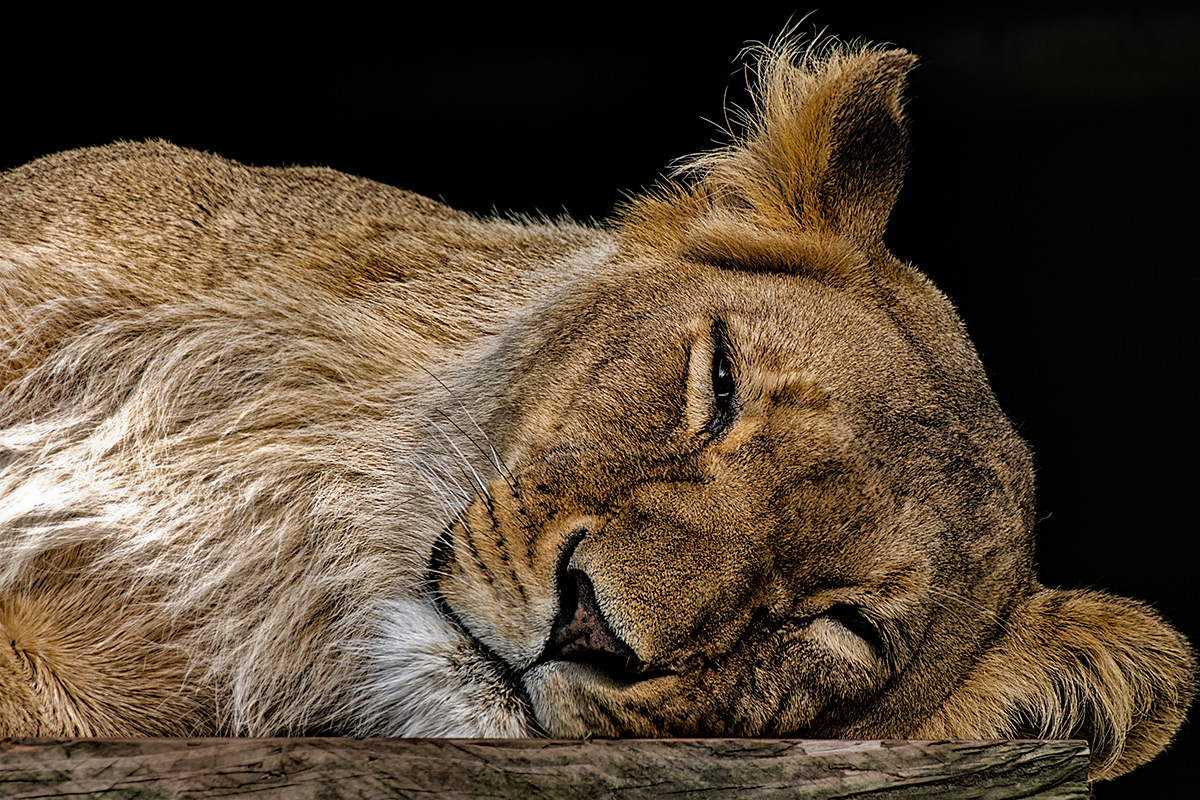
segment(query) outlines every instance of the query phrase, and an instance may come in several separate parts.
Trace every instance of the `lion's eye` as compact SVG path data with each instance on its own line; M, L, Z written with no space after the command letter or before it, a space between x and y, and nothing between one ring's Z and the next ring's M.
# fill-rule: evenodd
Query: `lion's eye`
M883 653L886 644L879 629L862 610L847 604L838 604L831 607L826 613L852 633L862 639L878 653Z
M712 373L714 394L718 403L729 404L732 400L735 388L733 383L732 366L728 356L722 347L715 352Z
M706 430L714 436L720 435L731 425L736 415L734 404L736 392L732 360L729 353L729 348L723 331L719 329L714 333L714 347L711 371L712 388L714 401L712 414Z

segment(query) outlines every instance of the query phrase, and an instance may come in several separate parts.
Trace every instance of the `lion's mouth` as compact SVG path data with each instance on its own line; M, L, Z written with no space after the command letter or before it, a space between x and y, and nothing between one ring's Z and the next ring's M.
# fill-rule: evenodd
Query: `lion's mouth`
M567 541L560 552L553 580L558 600L558 609L540 653L524 665L511 663L477 637L463 618L454 609L442 588L442 582L454 560L453 526L447 526L434 544L429 558L425 584L438 611L450 621L514 682L518 683L530 672L539 667L557 662L572 662L589 666L606 678L618 684L629 684L670 673L648 665L614 629L599 606L594 585L587 572L569 567L571 556L588 529L580 528Z
M535 699L543 695L536 687L550 684L584 686L622 693L637 685L678 673L646 663L614 633L598 612L590 582L582 573L572 577L573 590L568 590L564 608L552 626L542 652L527 665L514 665L472 632L438 587L434 572L427 582L428 600L438 614L458 634L471 653L476 668L486 670L491 678L505 687L511 700L523 707L529 736L545 736L553 734Z
M515 691L525 696L524 682L527 675L541 668L566 663L578 664L591 668L604 682L626 686L660 677L677 674L672 670L647 664L613 634L610 639L601 636L575 620L575 624L563 627L555 626L541 654L530 663L522 667L511 664L475 635L454 610L439 590L432 588L430 601L440 615L469 642L482 661L491 666L499 677Z

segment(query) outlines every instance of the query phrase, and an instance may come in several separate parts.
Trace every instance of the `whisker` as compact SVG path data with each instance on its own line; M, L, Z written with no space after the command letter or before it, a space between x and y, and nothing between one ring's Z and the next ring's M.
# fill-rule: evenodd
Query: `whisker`
M512 474L500 458L490 438L458 396L435 374L427 368L424 370L456 403L487 444L492 456L492 464L507 482L511 488L515 489L511 480ZM488 455L478 443L451 419L445 413L440 411L464 436L474 444L486 458Z
M487 487L485 483L476 471L474 466L450 436L439 426L431 419L422 415L418 416L427 423L443 437L446 441L455 451L461 460L461 464L469 471L479 489L480 492L487 494Z
M423 463L419 456L407 456L401 455L400 457L408 462L428 481L432 480L438 483L443 496L447 494L453 497L457 497L464 504L470 501L471 493L467 492L451 473L443 471L440 475L438 471Z
M975 601L969 599L956 592L930 586L926 588L934 597L933 601L948 611L954 610L948 603L937 601L938 597L951 601L960 607L968 609L983 617L988 618L1007 631L1008 627L1007 621L1003 619L993 611Z
M496 452L489 442L489 447L491 451L491 457L471 435L467 433L448 415L439 409L438 413L440 414L464 436L483 455L485 459L489 459L511 490L515 493L516 490L510 475L504 466L500 461Z

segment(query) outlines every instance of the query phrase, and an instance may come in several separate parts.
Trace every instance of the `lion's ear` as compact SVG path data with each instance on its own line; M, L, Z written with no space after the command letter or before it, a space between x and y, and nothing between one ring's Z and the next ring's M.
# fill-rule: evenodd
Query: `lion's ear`
M1114 778L1150 760L1166 746L1181 725L1194 690L1195 661L1186 640L1149 609L1136 602L1096 592L1043 590L1030 598L1010 617L1004 635L981 659L938 714L918 735L963 738L1080 738L1088 740L1092 751L1090 776L1093 780Z
M702 175L701 185L714 207L748 214L758 226L778 230L799 227L839 234L868 245L880 239L899 192L907 160L907 137L900 100L906 77L917 59L902 49L836 53L799 60L793 50L785 47L768 51L758 65L755 112L748 117L745 137L728 148L698 157L688 167Z

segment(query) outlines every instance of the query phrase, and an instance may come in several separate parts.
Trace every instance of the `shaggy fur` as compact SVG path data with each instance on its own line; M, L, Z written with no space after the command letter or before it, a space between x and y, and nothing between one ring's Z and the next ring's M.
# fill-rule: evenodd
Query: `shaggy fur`
M835 50L801 56L787 46L760 53L758 106L732 146L688 161L679 178L634 201L607 230L546 222L479 220L422 197L324 169L256 169L154 141L52 155L0 177L0 735L323 734L456 736L791 735L830 737L1089 737L1095 778L1113 777L1151 758L1169 742L1191 699L1194 664L1187 643L1143 605L1104 594L1046 590L1032 574L1033 475L1027 450L995 403L976 355L949 303L917 272L889 254L880 239L903 176L906 142L899 97L913 57L903 51Z

